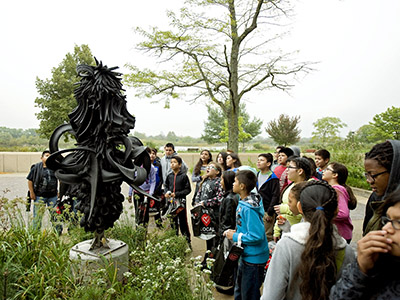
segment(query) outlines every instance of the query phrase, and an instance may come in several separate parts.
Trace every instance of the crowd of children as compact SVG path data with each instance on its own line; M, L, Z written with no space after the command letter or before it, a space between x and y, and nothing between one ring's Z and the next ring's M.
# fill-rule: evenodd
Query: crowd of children
M233 271L235 276L234 299L310 299L394 299L400 297L400 282L395 268L400 261L400 141L389 140L374 146L365 156L364 166L366 179L373 191L368 201L363 227L364 236L358 243L357 260L353 249L349 245L352 239L353 226L349 210L356 209L357 201L351 188L346 183L349 174L346 166L338 162L330 162L330 152L324 148L315 152L315 158L300 156L299 149L278 146L274 155L267 153L258 154L257 170L249 166L242 166L238 153L221 151L213 162L211 151L203 150L192 174L192 181L196 188L191 205L207 208L216 225L216 235L206 241L208 253L214 253L225 238L240 243L244 247L237 268ZM163 195L169 203L177 199L182 208L172 222L178 233L178 227L190 243L190 233L187 220L186 197L191 191L186 165L174 150L174 146L170 143L165 146L166 155L162 158L156 173L163 181ZM271 258L268 244L275 247ZM384 268L388 268L391 278L385 273ZM206 254L203 263L206 268ZM263 283L262 295L259 290Z

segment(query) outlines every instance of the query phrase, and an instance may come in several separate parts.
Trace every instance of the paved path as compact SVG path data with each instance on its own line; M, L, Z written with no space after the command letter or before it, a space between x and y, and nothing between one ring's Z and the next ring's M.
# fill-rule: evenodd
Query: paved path
M0 196L3 196L9 199L13 199L19 197L25 198L28 188L26 178L27 174L13 173L8 174L0 174ZM357 208L350 212L354 227L352 244L353 248L356 248L356 242L362 237L362 222L364 215L367 198L365 194L359 193L355 190L356 195L358 202ZM194 257L204 255L206 248L206 242L196 237L192 237L192 246L193 250L192 255ZM189 228L191 229L190 209L192 208L190 203L193 196L194 186L192 186L192 192L188 197L188 206L187 213L188 211ZM214 297L219 300L228 299L233 299L233 297L221 294L215 291L214 292ZM128 185L124 183L122 186L122 192L124 195L128 195ZM124 204L124 210L131 211L132 205L125 201ZM43 220L43 226L49 226L48 217ZM151 217L149 227L156 227ZM31 216L32 212L24 214L27 221L29 216ZM129 212L126 216L131 216Z

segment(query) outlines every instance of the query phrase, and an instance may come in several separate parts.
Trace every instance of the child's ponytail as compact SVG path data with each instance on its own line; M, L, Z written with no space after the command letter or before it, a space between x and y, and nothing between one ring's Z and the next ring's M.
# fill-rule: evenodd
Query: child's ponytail
M301 278L300 291L303 299L317 300L318 299L328 299L330 290L336 280L336 274L337 270L336 261L336 253L333 238L333 226L332 222L338 205L336 192L331 186L324 182L318 181L309 181L300 193L300 201L305 219L310 223L309 236L304 249L301 259L302 263L298 270L298 274Z
M346 188L346 190L349 196L348 207L350 210L354 210L356 208L357 204L357 200L352 190L349 186L345 185L348 177L348 170L346 166L342 164L335 162L334 162L330 164L336 174L338 175L337 180L339 184Z
M354 194L352 188L345 184L342 185L346 188L346 192L347 191L349 196L348 207L350 210L354 210L357 206L357 199Z

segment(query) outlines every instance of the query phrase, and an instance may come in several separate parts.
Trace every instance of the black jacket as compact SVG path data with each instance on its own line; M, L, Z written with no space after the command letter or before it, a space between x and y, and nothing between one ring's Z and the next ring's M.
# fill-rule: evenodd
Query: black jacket
M236 210L238 203L239 199L238 195L232 192L229 192L224 195L220 206L219 223L219 235L223 237L223 232L228 229L235 229L236 225Z
M400 276L398 271L400 266L400 258L385 254L381 254L373 269L369 271L368 275L362 273L358 266L357 261L347 265L343 271L341 277L332 288L330 292L330 299L335 300L350 300L357 299L374 300L372 299L387 300L400 299Z
M280 191L279 179L273 172L269 177L266 182L264 182L260 188L257 181L257 190L262 199L264 208L264 211L268 213L268 215L272 217L275 213L274 209L274 205L278 205L279 203Z
M188 176L184 173L180 170L178 174L173 173L173 172L168 174L166 178L165 187L165 193L169 191L175 193L175 198L184 200L185 203L186 201L186 197L191 191L191 187Z

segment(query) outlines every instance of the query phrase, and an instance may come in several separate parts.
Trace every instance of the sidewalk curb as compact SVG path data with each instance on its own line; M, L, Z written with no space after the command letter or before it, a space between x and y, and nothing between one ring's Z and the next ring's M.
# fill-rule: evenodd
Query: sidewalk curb
M353 187L351 187L356 197L362 197L369 198L372 192L372 191L367 190L359 188Z

